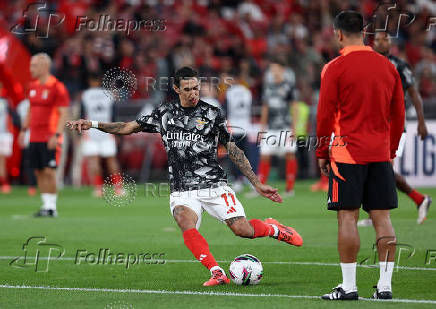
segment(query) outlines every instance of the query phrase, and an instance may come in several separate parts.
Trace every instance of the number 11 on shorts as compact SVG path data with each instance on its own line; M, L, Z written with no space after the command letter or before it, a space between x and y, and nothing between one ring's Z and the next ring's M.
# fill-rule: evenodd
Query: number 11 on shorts
M233 206L234 206L236 205L235 196L231 193L223 193L221 196L224 200L228 208L227 214L231 213L236 212L236 210ZM228 197L229 195L231 199L233 203L233 205L232 207L231 205L229 205Z

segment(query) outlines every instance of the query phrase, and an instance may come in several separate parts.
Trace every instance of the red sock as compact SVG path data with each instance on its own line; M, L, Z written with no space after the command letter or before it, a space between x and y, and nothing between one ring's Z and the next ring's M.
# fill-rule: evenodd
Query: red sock
M115 174L111 176L112 180L112 183L115 185L117 185L121 183L122 179L120 174L118 173L116 174Z
M215 266L219 266L209 250L209 246L207 242L195 228L191 228L193 229L188 230L183 233L184 242L187 248L192 252L196 259L200 261L206 268L210 269Z
M293 190L296 176L297 170L297 163L295 157L294 159L290 159L286 161L286 191L290 191Z
M412 190L408 195L415 203L417 206L421 204L423 201L425 197L425 196L415 190Z
M100 175L96 175L94 178L94 186L99 187L103 185L103 177Z
M259 178L262 184L266 183L267 180L269 175L270 167L270 162L267 160L261 160L259 166Z
M254 230L254 234L252 238L265 237L274 235L274 228L269 224L265 223L262 221L258 219L253 219L249 220L250 225L252 226Z
M328 184L329 178L323 174L321 174L320 181L321 184Z

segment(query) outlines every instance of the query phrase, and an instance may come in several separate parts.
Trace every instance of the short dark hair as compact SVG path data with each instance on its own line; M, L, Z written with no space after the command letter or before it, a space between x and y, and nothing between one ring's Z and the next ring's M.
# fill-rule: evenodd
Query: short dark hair
M174 84L178 87L180 87L180 81L182 80L186 80L194 78L198 78L198 72L192 68L187 66L186 66L179 69L175 72Z
M341 30L347 34L349 34L353 35L361 33L363 29L363 17L359 12L355 11L347 10L349 11L343 11L336 15L335 19L334 20L334 28L338 30Z
M96 80L101 81L102 77L100 72L91 72L90 74L89 72L88 79L89 80Z
M286 61L284 60L280 57L271 57L270 60L270 64L277 64L283 67L287 66L286 65Z

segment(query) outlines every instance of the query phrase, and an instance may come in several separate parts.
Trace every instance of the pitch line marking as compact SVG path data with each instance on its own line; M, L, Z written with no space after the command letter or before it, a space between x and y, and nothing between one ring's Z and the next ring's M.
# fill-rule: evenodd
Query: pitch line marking
M94 292L130 293L151 294L161 294L184 295L196 295L219 296L249 297L274 297L283 298L306 299L320 299L320 296L300 295L276 294L266 294L262 293L260 294L244 293L224 292L212 292L189 291L190 290L182 291L158 290L121 289L97 288L75 288L61 287L39 286L27 286L23 285L19 286L13 285L1 284L0 288L17 289L35 289L46 290L69 291ZM378 302L407 303L436 304L436 300L425 300L403 299L381 300L360 297L359 300Z
M262 261L262 264L271 264L296 265L319 266L332 266L336 267L341 265L338 263L329 263L317 262L281 261ZM410 270L429 271L436 271L436 268L432 267L417 267L399 266L395 266L396 269ZM197 260L165 260L165 263L197 263ZM73 261L77 258L71 257L61 257L59 258L53 258L52 261L58 261L56 260L65 261ZM379 265L361 265L357 264L357 267L366 268L379 268ZM18 256L0 256L0 260L14 259ZM217 263L230 263L233 261L222 260L218 260ZM40 257L39 260L47 260L47 257ZM19 258L24 258L24 256L20 256ZM27 258L31 260L33 258ZM123 263L119 265L124 265Z

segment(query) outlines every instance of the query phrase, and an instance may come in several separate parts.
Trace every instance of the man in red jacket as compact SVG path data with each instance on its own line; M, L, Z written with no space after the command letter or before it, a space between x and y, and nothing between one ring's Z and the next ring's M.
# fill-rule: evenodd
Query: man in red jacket
M371 215L376 233L376 241L380 263L380 277L373 298L392 299L391 280L395 255L395 233L390 220L390 209L396 208L398 203L393 170L390 161L395 155L404 127L404 98L400 76L392 63L385 57L375 52L363 43L363 17L359 12L345 11L337 15L334 22L335 34L341 48L340 55L325 66L321 74L321 86L317 117L317 135L320 142L316 152L321 172L329 176L328 209L337 211L338 223L338 248L341 264L343 282L330 293L322 296L325 300L358 300L356 281L356 260L360 245L357 223L361 206Z

